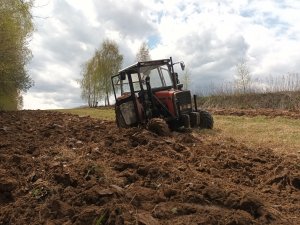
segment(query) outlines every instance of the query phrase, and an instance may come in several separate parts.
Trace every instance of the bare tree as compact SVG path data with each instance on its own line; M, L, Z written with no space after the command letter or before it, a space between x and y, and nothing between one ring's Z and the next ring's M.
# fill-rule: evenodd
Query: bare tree
M247 63L248 62L243 59L242 58L241 62L236 65L236 77L235 82L238 92L242 93L246 93L250 91L251 85L251 76L249 68Z
M146 42L143 42L140 47L136 55L136 59L138 62L141 61L147 61L151 60L150 51L149 53L149 48Z

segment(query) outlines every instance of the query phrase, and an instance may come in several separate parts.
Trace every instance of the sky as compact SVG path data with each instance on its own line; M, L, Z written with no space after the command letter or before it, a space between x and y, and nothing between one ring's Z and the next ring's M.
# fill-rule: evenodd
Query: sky
M90 58L105 39L112 39L118 44L120 53L124 56L123 68L134 63L136 54L143 41L150 47L150 54L152 59L168 58L172 56L173 61L184 61L190 75L190 89L194 92L200 92L212 83L228 82L235 79L236 65L246 59L252 77L259 78L270 76L279 76L289 73L300 73L300 0L149 0L145 1L130 0L36 0L32 12L36 29L29 42L29 46L34 56L28 66L28 72L36 84L24 94L24 109L50 109L79 107L87 104L80 97L81 91L78 82L81 78L82 65Z

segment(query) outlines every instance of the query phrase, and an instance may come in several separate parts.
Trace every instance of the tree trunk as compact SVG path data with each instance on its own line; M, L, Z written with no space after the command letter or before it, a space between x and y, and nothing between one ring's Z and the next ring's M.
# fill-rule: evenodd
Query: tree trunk
M108 106L110 106L109 97L108 93L106 93L106 95Z
M89 93L88 98L88 106L91 107L91 95Z

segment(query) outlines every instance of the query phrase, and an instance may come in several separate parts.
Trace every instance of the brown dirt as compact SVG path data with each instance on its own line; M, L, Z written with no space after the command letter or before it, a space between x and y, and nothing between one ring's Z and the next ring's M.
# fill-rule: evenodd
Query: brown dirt
M270 109L234 109L236 108L228 109L224 109L210 108L209 111L216 115L222 115L241 116L250 116L248 117L260 116L277 117L283 117L296 119L300 119L300 110L290 110Z
M62 224L103 224L134 224L145 225L168 224L216 224L237 225L260 224L300 224L300 188L299 159L289 156L280 156L267 149L256 149L250 148L231 139L222 139L218 136L199 133L173 133L169 136L162 137L140 128L118 129L113 122L101 121L89 118L53 112L39 111L21 111L19 112L0 113L0 224L45 224L49 225Z

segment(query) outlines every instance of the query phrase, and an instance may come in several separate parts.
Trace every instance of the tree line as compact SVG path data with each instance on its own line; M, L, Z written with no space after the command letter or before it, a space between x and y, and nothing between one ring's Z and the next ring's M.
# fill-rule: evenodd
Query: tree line
M30 49L28 48L29 38L32 35L34 28L30 11L33 5L33 0L26 1L24 0L0 0L0 110L15 110L22 107L22 93L28 90L33 84L33 82L28 73L26 66L32 56Z
M82 69L82 77L79 82L81 89L81 95L82 99L86 101L89 107L97 107L100 102L104 102L105 106L110 106L110 97L112 94L113 90L111 82L111 76L116 75L121 68L123 61L123 55L119 52L119 48L116 42L112 40L106 39L102 43L99 49L96 49L94 54L88 61L83 64ZM136 55L136 61L144 61L151 60L148 45L144 41L140 47Z

